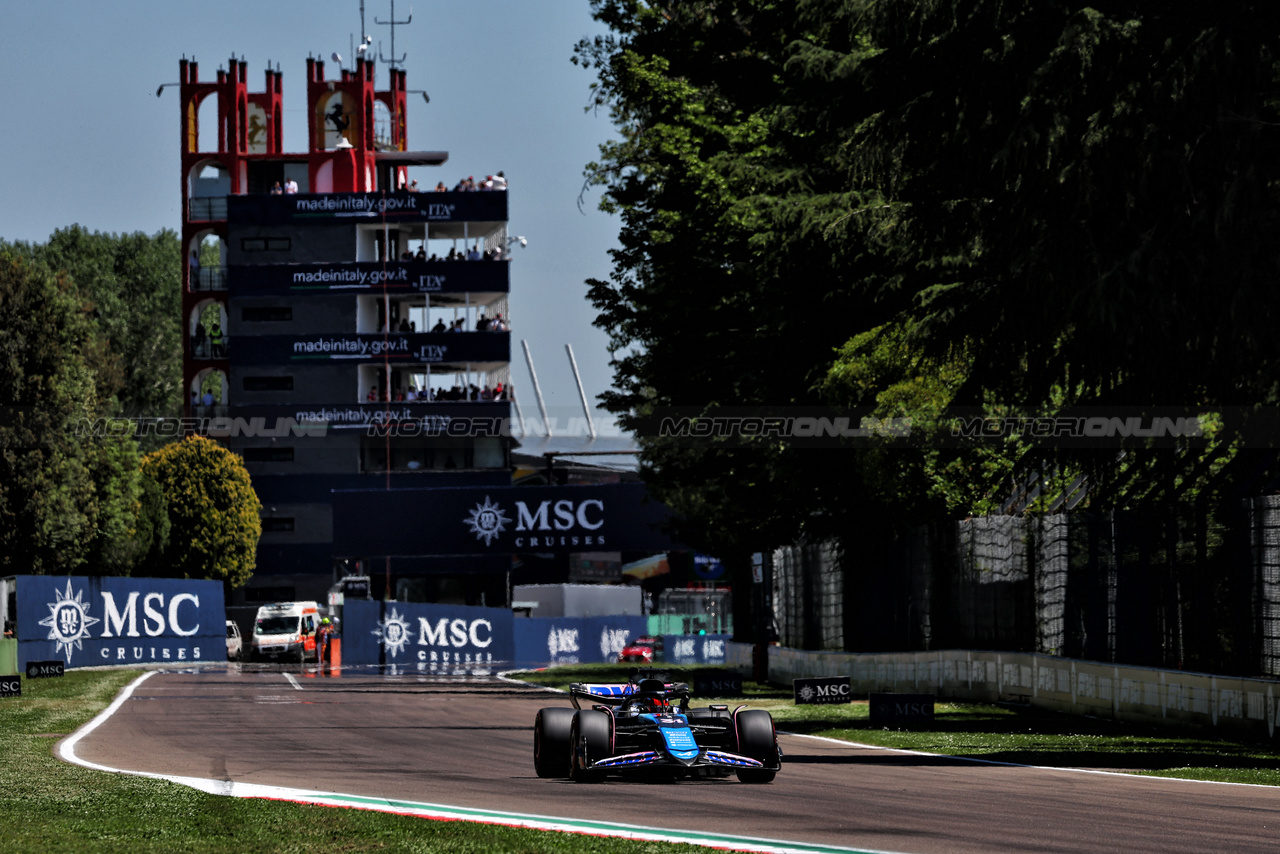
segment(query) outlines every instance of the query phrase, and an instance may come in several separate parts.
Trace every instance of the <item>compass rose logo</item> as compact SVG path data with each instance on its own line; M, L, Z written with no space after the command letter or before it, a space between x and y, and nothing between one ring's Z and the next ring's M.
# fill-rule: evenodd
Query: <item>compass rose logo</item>
M82 640L90 638L89 627L101 621L88 615L88 603L82 601L83 590L75 592L73 599L71 581L68 581L65 595L55 589L56 601L48 604L51 615L38 623L51 629L47 639L56 641L56 653L65 653L66 663L70 664L73 648L82 649Z
M475 507L464 521L478 540L483 540L486 546L490 546L493 540L506 530L505 525L511 521L505 514L498 504L491 502L490 498L486 495L484 502Z
M402 652L409 641L410 635L410 624L403 616L398 613L398 609L393 607L390 616L386 619L378 623L378 628L372 632L390 655L394 658Z

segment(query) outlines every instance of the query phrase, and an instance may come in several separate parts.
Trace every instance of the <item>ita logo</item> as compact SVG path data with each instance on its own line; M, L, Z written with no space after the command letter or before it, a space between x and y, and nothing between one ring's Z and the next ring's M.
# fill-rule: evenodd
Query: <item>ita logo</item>
M463 521L467 525L478 540L482 540L486 546L490 546L495 539L506 530L506 525L512 521L504 512L499 505L495 503L486 495L483 503L479 503Z
M50 631L47 639L55 641L57 654L65 654L66 662L70 665L73 649L82 649L82 641L91 637L89 627L99 622L99 619L89 616L88 603L83 601L83 590L76 591L73 598L71 581L68 581L65 595L55 589L56 600L48 605L51 616L39 621L40 625L48 627Z
M378 623L378 628L372 632L390 655L394 658L402 652L409 641L410 635L410 623L399 613L397 608L393 607L390 616Z

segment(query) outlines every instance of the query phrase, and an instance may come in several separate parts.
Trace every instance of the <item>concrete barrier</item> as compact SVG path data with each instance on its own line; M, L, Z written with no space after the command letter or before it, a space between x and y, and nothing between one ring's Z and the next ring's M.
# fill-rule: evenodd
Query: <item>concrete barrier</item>
M849 675L854 693L864 695L874 692L929 692L946 699L994 703L1024 703L1038 708L1140 724L1200 727L1274 738L1280 702L1280 682L1109 664L1025 653L951 650L907 653L814 652L780 647L768 647L768 673L770 682L789 685L794 678ZM742 674L751 674L752 645L726 642L726 667Z

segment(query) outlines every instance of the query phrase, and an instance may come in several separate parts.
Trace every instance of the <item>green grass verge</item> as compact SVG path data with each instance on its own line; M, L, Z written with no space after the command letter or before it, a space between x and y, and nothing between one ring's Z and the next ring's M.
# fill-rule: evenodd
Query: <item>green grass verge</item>
M250 852L436 852L488 854L492 852L535 852L653 854L672 851L672 845L511 828L460 821L436 821L359 810L307 806L272 801L215 796L166 781L95 771L63 763L52 755L58 736L68 735L103 709L138 672L71 670L61 679L22 680L22 697L0 699L0 848L7 854L47 854L51 852L223 852L231 854ZM676 848L694 854L713 850L698 846Z
M893 729L871 724L866 701L846 705L796 706L790 689L746 681L742 700L726 700L769 710L781 730L875 745L962 757L1040 766L1102 770L1223 782L1280 785L1280 751L1273 744L1209 737L1203 733L1137 726L1022 707L951 703L937 703L931 728ZM510 675L528 682L564 689L572 682L626 681L628 666L592 665L553 668ZM667 671L673 679L691 682L698 668L672 668Z

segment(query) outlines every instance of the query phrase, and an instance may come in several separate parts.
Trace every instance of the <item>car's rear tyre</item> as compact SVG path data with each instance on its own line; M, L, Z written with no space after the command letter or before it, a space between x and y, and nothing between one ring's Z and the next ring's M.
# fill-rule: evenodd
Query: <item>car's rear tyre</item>
M563 708L544 708L539 711L535 719L534 746L534 758L535 770L540 778L563 778L569 776L571 743L570 732L573 718L575 713L573 709Z
M739 754L759 761L769 766L777 766L778 756L772 719L767 710L742 710L736 717L736 728ZM737 770L737 778L744 783L760 784L772 782L776 775L776 768L758 769L757 768Z
M581 710L573 716L570 733L571 757L569 777L576 782L597 782L603 778L602 772L588 770L588 764L609 756L612 722L608 713L595 710Z

